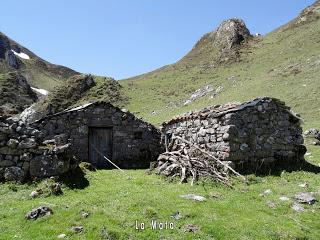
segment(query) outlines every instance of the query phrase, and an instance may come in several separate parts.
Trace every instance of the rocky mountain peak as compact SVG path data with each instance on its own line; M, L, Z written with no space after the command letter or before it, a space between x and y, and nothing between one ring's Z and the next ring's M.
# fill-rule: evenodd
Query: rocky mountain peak
M210 35L214 36L214 44L223 48L224 49L230 49L237 45L239 45L244 42L248 40L251 36L250 32L247 28L243 20L234 18L232 19L224 20L215 31L210 34Z

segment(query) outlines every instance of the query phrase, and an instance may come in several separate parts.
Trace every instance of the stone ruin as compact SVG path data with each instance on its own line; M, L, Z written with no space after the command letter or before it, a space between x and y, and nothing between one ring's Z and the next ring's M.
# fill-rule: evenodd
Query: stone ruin
M76 168L80 162L89 162L97 167L104 168L112 168L114 167L105 157L121 168L148 168L151 161L155 161L158 156L163 150L160 140L160 131L153 126L137 118L133 114L121 110L106 102L96 102L48 116L30 124L26 124L22 121L14 118L6 119L0 119L0 181L4 180L8 181L12 180L21 182L29 179L42 178L54 176L60 176Z
M62 144L54 141L54 139L45 141L43 132L34 127L25 125L22 121L18 121L13 119L2 119L0 121L0 181L4 180L9 181L15 181L22 182L30 177L33 179L61 175L76 167L76 165L70 153L70 144L66 143Z
M306 151L300 125L300 118L290 111L290 108L286 106L284 102L274 98L262 97L241 104L237 103L231 103L223 105L218 105L204 109L198 112L191 112L173 119L163 124L162 128L163 140L167 146L171 144L173 136L178 136L207 151L221 161L227 163L235 169L247 172L254 172L265 167L286 166L304 162L304 155Z

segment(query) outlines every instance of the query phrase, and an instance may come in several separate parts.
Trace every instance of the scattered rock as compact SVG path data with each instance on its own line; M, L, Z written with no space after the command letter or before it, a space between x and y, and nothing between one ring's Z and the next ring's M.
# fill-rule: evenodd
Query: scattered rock
M49 186L50 188L51 195L52 194L57 196L58 195L62 195L63 193L62 189L61 188L61 184L59 183L54 183Z
M197 232L200 228L201 227L192 224L188 224L183 227L185 233L186 232L193 232L191 233Z
M189 99L185 100L184 105L187 105L202 97L209 95L210 92L211 94L210 98L212 99L213 98L223 90L223 86L218 86L215 90L211 85L207 85L203 87L199 89L198 89L191 95Z
M301 193L297 193L294 197L297 201L301 203L306 204L312 205L313 204L317 201L314 197L312 193L307 192L303 193L303 192Z
M312 145L319 146L320 145L320 141L318 140L315 141L314 142L313 140Z
M279 200L284 201L289 201L290 199L289 198L285 196L281 196L280 198L279 196Z
M304 188L307 188L308 187L308 183L306 182L302 183L297 186Z
M19 142L18 140L14 139L10 139L7 144L7 146L9 146L11 148L16 148L18 146Z
M171 215L171 217L177 220L181 219L183 217L179 211Z
M90 214L86 212L84 212L80 215L84 218L88 218Z
M6 167L4 173L4 179L7 181L15 181L22 182L24 180L25 176L24 172L23 171L20 167Z
M305 211L304 207L297 203L292 203L294 204L290 207L297 212L304 212Z
M35 198L42 194L43 194L43 190L41 189L37 189L33 191L32 191L30 195L30 197Z
M189 99L187 99L184 103L184 105L187 105L200 98L207 95L209 93L215 90L213 88L211 85L207 85L203 87L199 89L198 89L191 95Z
M37 146L36 140L33 138L28 138L23 140L19 143L18 148L21 149L29 149L33 148Z
M34 209L27 213L25 217L28 220L35 220L40 217L43 217L44 216L53 214L53 211L48 207L44 206L40 206L40 207Z
M263 192L264 193L259 194L259 196L266 196L272 194L272 190L270 189L268 189Z
M320 134L320 130L318 129L312 128L304 132L304 135L308 137L315 137L319 135Z
M267 201L266 203L268 207L273 208L277 207L276 206L275 202L271 201Z
M188 194L186 195L180 195L180 197L187 199L189 199L202 202L207 200L206 199L206 198L202 196L193 194Z
M83 171L96 171L96 167L91 164L92 163L85 162L81 162L79 165L80 169Z
M209 194L210 198L219 199L223 198L221 197L223 196L219 193L215 192L210 192Z
M72 231L78 233L83 232L84 229L83 226L73 226L71 229Z
M67 235L65 234L61 234L57 236L58 239L62 239L66 238Z

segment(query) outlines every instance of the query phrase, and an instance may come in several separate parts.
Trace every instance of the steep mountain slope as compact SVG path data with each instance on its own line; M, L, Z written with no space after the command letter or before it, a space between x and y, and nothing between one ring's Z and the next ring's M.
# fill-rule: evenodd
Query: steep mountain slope
M320 109L319 103L320 93L320 1L317 2L305 10L295 19L278 29L264 36L252 37L246 29L242 21L233 19L224 22L214 31L203 36L189 53L178 62L140 76L120 81L129 97L130 103L127 108L150 121L159 124L177 114L215 104L219 104L232 101L244 101L260 96L270 96L279 98L287 102L296 112L300 113L305 122L305 127L319 127Z
M54 87L59 85L68 78L79 73L73 70L63 66L52 64L42 59L26 48L22 46L8 37L4 34L0 32L0 73L17 72L25 77L30 85L34 87L48 90L52 90Z
M15 73L9 73L5 74L0 74L0 115L5 116L9 116L20 112L27 107L33 103L38 99L37 94L32 90L30 86L22 75Z
M84 75L66 67L52 64L42 59L24 47L12 40L2 33L0 33L0 115L11 116L23 112L23 118L30 121L38 119L46 115L58 112L70 107L87 102L99 100L109 101L118 106L123 106L126 102L126 97L119 83L110 77L104 77ZM48 96L42 96L48 94Z
M80 74L66 67L52 64L42 59L26 48L11 39L4 34L0 32L0 115L9 116L19 113L38 100L38 94L40 98L45 93L52 90L56 87L60 86L71 77Z
M107 101L121 108L126 103L127 99L123 92L121 85L115 80L112 78L80 74L69 78L69 79L60 86L55 87L49 95L23 111L20 116L25 122L32 122L48 115L54 114L67 109L94 101Z

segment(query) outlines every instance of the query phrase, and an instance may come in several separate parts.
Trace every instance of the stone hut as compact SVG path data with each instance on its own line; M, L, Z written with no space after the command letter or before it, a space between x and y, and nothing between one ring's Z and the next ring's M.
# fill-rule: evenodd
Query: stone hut
M120 109L107 102L94 102L49 116L39 120L32 124L44 133L44 140L55 138L59 141L69 142L71 145L71 152L78 162L89 162L99 168L110 168L114 167L102 156L105 156L121 168L147 168L152 160L156 159L162 149L160 143L161 134L159 130L152 125L137 118L132 114L126 111Z
M151 162L156 160L158 156L163 150L160 140L161 136L160 131L153 126L137 118L132 114L115 107L109 103L103 102L95 102L61 112L41 119L31 124L26 124L21 120L13 118L10 119L0 118L0 180L10 180L23 181L29 178L41 178L61 175L77 167L78 163L83 161L91 163L99 168L113 168L114 166L103 157L106 157L118 166L122 168L148 168Z
M274 98L264 97L240 104L238 103L231 103L224 105L218 105L204 109L198 112L191 112L173 119L167 122L163 123L162 132L165 143L169 144L173 136L179 136L197 145L211 153L222 161L226 161L237 169L244 171L256 171L260 166L284 165L284 166L304 161L304 155L306 151L300 125L300 120L284 103Z

